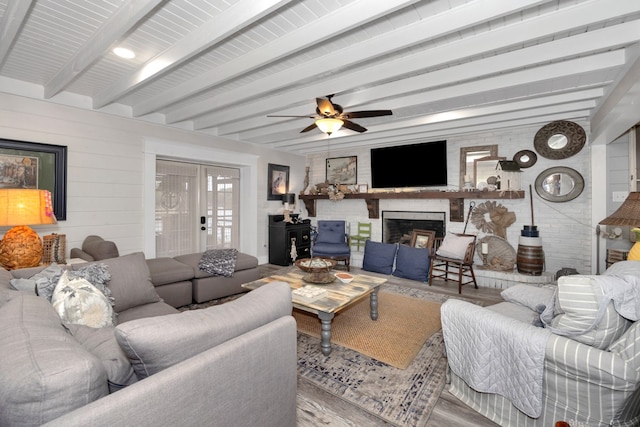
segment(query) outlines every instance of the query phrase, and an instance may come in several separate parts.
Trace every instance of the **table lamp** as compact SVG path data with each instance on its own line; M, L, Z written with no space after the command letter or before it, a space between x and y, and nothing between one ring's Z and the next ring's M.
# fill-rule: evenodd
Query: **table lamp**
M621 206L611 215L599 222L599 225L609 225L633 227L632 230L636 235L636 241L635 243L629 252L627 259L630 260L640 260L640 228L637 227L640 226L640 192L631 192Z
M0 189L0 226L14 226L4 236L0 242L0 263L8 270L36 266L41 262L43 249L42 241L36 232L27 225L55 224L57 221L53 212L50 192L46 190L32 189Z

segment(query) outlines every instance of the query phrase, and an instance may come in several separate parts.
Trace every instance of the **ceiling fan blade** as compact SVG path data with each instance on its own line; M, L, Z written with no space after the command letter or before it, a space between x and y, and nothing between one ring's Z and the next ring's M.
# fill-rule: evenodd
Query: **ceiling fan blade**
M316 128L317 126L314 121L314 123L303 129L300 133L303 133L308 132Z
M336 111L334 107L334 106L330 100L321 98L316 98L317 108L320 114L324 115L325 116L334 116L336 115Z
M302 116L292 115L267 115L267 117L271 117L288 118L314 118L314 119L318 118L317 116L313 115L306 115Z
M367 131L367 129L355 123L348 120L342 119L343 120L343 124L342 126L348 129L361 133Z
M343 113L343 117L348 119L355 118L360 118L375 117L392 115L392 110L368 110L366 111L358 111Z

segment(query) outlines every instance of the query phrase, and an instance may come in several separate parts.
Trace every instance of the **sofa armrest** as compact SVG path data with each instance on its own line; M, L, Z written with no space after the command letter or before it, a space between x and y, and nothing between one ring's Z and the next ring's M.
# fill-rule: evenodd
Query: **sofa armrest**
M545 358L545 369L558 378L558 386L566 381L588 383L614 391L634 391L640 381L640 374L632 365L617 354L605 350L601 350L565 337L553 335L547 343Z
M70 252L70 258L80 258L87 261L95 261L94 257L91 256L91 255L79 248L72 248Z
M297 377L296 324L292 316L287 315L199 354L165 370L52 421L46 426L104 426L125 425L148 426L169 425L197 425L289 427L296 426L296 381Z

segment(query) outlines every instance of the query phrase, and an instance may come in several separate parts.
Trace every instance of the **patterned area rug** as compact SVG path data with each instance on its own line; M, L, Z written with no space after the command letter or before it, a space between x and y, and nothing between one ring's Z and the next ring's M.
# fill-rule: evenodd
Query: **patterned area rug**
M418 426L425 425L445 385L446 359L442 334L439 330L426 341L411 364L404 370L396 368L350 349L333 344L331 355L325 357L320 350L319 339L300 333L298 335L298 375L318 387L372 414L393 425L402 426ZM381 287L381 291L395 293L428 301L442 303L449 297L417 289L411 289L386 284Z

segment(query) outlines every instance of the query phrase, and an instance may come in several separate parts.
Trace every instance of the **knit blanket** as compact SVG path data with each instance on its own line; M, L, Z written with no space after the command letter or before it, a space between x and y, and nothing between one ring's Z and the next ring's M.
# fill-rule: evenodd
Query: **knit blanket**
M238 253L237 249L212 249L204 252L199 262L199 269L215 276L231 277L234 273Z

